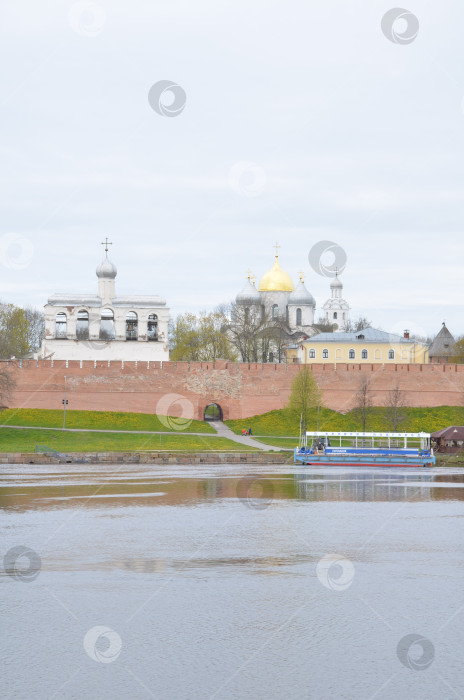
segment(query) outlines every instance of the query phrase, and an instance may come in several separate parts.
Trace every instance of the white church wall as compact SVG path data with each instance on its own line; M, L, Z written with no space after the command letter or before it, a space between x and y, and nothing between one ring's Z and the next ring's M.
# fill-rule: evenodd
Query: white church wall
M169 350L166 341L121 341L115 340L111 341L89 340L90 341L71 339L54 339L51 341L45 340L42 347L42 357L50 356L55 360L92 360L105 361L109 360L130 361L169 361Z
M292 305L288 307L288 323L291 328L298 328L304 326L312 326L314 322L314 311L313 307L306 305ZM300 325L297 324L297 309L301 309L302 321Z

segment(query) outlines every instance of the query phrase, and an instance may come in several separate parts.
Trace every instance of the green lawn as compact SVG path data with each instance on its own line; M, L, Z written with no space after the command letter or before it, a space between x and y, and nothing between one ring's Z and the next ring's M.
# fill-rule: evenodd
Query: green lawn
M433 432L451 425L464 425L464 407L459 406L455 407L442 406L430 408L403 408L405 419L399 428L399 432ZM240 434L242 429L251 427L253 435L268 436L290 436L299 437L299 425L286 409L282 409L241 420L229 420L224 422L236 433ZM353 411L343 414L324 408L319 411L319 430L336 431L361 431L362 427ZM370 412L366 430L374 432L391 432L391 428L386 419L387 410L383 407L373 407ZM317 430L317 412L313 410L307 430Z
M208 422L194 420L185 422L181 419L155 415L134 413L66 410L66 428L73 428L119 430L170 431L179 433L184 431L216 434L214 430ZM0 424L6 424L23 426L63 428L63 410L35 409L6 409L0 412Z
M205 436L195 436L183 434L153 435L138 435L111 433L71 432L49 430L45 431L29 429L0 428L0 452L36 452L36 445L40 445L43 451L47 448L60 452L75 452L132 451L147 450L160 451L181 450L189 452L216 451L232 452L230 451L255 452L255 448L250 448L221 437Z
M297 446L298 442L298 438L296 437L287 438L281 437L268 437L266 438L256 438L257 442L260 442L264 444L288 449L292 449Z

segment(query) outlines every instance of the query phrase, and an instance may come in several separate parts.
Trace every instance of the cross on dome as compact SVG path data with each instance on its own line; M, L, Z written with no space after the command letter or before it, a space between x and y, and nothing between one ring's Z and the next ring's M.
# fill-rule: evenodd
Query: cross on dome
M276 244L272 247L274 247L276 252L275 253L275 258L278 259L278 249L282 246L280 246L277 241Z
M105 241L100 244L105 246L105 251L107 254L108 250L108 245L112 245L112 241L111 243L108 239L108 237L105 237Z

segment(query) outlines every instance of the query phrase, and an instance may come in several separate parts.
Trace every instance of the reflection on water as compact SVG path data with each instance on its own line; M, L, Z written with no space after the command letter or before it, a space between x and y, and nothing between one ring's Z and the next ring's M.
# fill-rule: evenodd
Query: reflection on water
M188 475L173 466L169 481L164 468L148 467L142 471L139 467L126 466L122 469L99 465L97 474L91 469L83 472L81 466L65 471L32 465L16 466L1 468L0 505L6 509L74 507L72 500L78 500L80 506L95 508L102 506L99 501L107 499L117 502L123 497L129 506L133 501L149 505L155 498L160 505L191 505L193 501L210 503L223 499L252 498L258 505L260 498L267 501L299 499L309 501L392 501L464 500L464 470L447 471L418 469L318 468L281 468L280 473L268 473L263 469L257 473L248 473L245 477L218 466L217 472L204 477L193 468Z
M202 700L344 698L413 699L458 698L464 683L460 651L464 597L462 582L464 470L387 469L260 466L250 472L240 465L139 466L141 465L0 465L0 492L5 552L24 550L35 553L35 571L18 573L7 558L8 567L0 576L6 608L3 612L4 697L25 698L149 698ZM407 640L426 638L427 663L420 672L413 670L422 649L404 650Z

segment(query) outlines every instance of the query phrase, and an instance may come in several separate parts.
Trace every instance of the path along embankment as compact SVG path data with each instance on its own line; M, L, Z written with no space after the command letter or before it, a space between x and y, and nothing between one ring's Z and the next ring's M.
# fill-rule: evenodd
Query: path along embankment
M39 453L0 453L0 464L76 464L80 463L99 464L188 464L234 464L238 463L247 464L284 464L293 462L293 453L268 453L258 452L254 453L228 452L183 453L175 452L151 452L105 452Z

